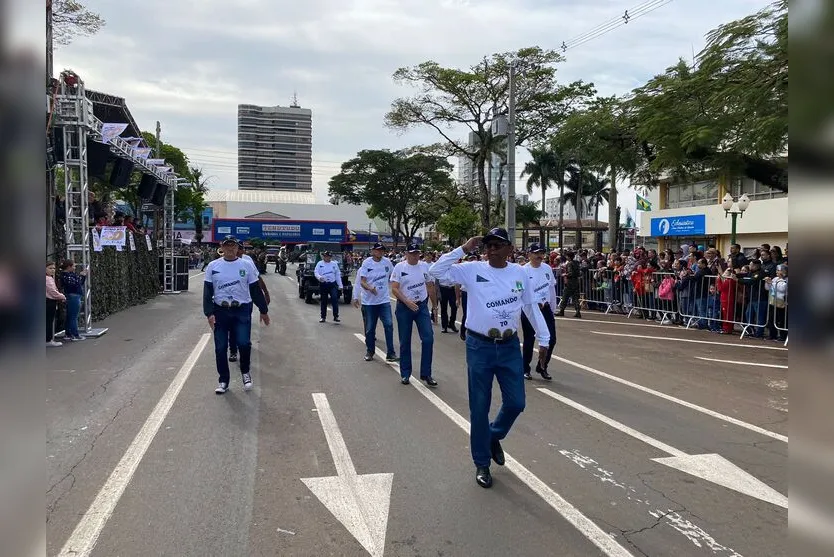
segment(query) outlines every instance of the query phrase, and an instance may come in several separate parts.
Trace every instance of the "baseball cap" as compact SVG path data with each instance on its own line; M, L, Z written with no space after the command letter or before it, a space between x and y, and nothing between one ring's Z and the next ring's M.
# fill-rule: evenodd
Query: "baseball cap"
M322 252L322 256L332 256L332 252L328 250Z
M537 243L531 243L528 248L528 252L533 253L546 253L546 249L539 244Z
M378 250L376 249L383 250L385 249L385 247L382 243L378 242L376 243L375 243L371 249L374 250Z
M507 230L497 227L492 229L483 237L482 242L485 243L496 240L509 244L511 243Z
M409 243L406 248L406 252L410 253L421 252L421 248L415 243Z
M221 245L234 244L239 244L239 243L236 237L232 235L228 235L223 238Z

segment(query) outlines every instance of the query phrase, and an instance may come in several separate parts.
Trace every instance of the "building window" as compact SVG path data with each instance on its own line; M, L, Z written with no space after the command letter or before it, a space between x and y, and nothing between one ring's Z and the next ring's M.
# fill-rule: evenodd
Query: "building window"
M732 187L732 193L735 197L746 193L751 200L771 199L787 197L787 193L772 188L762 184L755 180L748 178L741 178L736 180Z
M686 184L671 184L668 186L667 203L667 208L670 209L708 205L713 204L718 202L718 183L714 180L708 180Z

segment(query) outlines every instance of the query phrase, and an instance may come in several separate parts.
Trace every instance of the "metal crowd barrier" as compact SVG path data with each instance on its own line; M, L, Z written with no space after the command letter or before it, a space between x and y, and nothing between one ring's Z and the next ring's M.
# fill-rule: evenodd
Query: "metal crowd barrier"
M773 325L773 329L770 332L772 337L775 331L780 336L784 336L784 345L787 346L788 342L788 284L787 279L774 278L770 280L769 288L769 303L768 307L769 313L768 323Z

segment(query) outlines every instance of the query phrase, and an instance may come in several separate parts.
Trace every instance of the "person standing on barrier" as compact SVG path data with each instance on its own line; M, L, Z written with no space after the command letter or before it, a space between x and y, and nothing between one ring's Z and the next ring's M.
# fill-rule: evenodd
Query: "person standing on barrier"
M507 261L513 247L506 229L494 228L482 239L489 261L454 264L468 251L474 250L482 238L473 236L467 243L444 255L430 268L430 274L439 279L444 278L466 287L468 295L469 326L466 337L466 353L470 415L470 444L472 457L476 468L475 481L483 488L490 488L493 482L489 467L492 459L499 465L506 463L500 441L506 437L516 419L525 407L525 394L522 357L516 328L522 309L534 327L539 344L539 361L543 364L548 352L550 338L547 325L535 300L530 281L524 269ZM497 378L501 391L502 405L494 421L490 424L489 417L493 381Z
M332 260L332 254L329 250L322 253L322 260L317 263L314 270L315 278L319 281L320 289L320 310L321 312L320 323L324 323L326 320L328 301L332 301L333 318L334 322L340 322L339 315L339 297L343 287L340 270L337 262Z
M364 291L361 296L361 304L365 326L366 353L364 357L364 361L370 361L374 358L377 321L382 320L385 335L387 352L386 361L391 362L398 362L393 341L393 325L390 302L390 290L389 281L393 266L391 260L383 256L385 246L380 243L375 243L371 251L372 256L363 261L357 274L359 285ZM359 307L359 297L355 296L353 301L354 307Z
M551 359L556 343L556 326L554 316L554 311L557 306L554 275L549 265L543 263L547 250L535 242L529 246L529 254L530 261L523 267L529 278L534 297L547 325L550 337L547 354L543 366L541 360L537 362L535 370L544 379L550 381L552 377L547 370L547 366ZM532 381L531 368L533 353L535 330L527 316L522 312L521 321L523 333L523 360L524 378Z
M433 334L432 323L428 305L430 299L433 313L437 310L437 298L434 286L434 278L429 275L429 265L420 259L420 248L414 243L407 245L405 260L395 265L390 279L392 292L397 299L396 310L400 349L400 362L401 382L405 385L409 384L412 371L411 340L413 326L416 324L421 345L420 379L429 386L436 387L438 383L432 376Z
M567 302L569 298L572 300L575 312L574 317L581 318L580 305L580 286L579 281L581 272L579 263L575 261L575 255L573 251L568 251L564 254L567 259L562 275L564 282L564 287L559 308L558 316L563 317Z
M230 332L234 334L240 354L241 376L244 390L250 390L253 384L250 372L252 302L259 308L261 322L268 327L270 322L267 303L262 291L258 284L258 271L249 261L238 258L238 242L233 236L227 236L222 242L223 257L212 261L207 268L204 282L203 301L203 311L214 334L214 341L219 383L214 392L219 395L228 392L230 381L230 371L226 357Z

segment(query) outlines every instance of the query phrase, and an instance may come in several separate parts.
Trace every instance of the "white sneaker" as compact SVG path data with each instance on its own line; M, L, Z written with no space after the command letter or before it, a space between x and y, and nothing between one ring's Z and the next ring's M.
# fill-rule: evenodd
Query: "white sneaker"
M252 383L251 375L247 373L243 374L242 373L242 378L244 390L247 391L251 390L253 386L253 381Z
M63 345L63 344L64 343L53 340L46 343L46 346L51 347L59 347Z
M215 390L215 393L219 395L221 394L225 394L227 392L228 388L228 384L223 382L220 382Z

